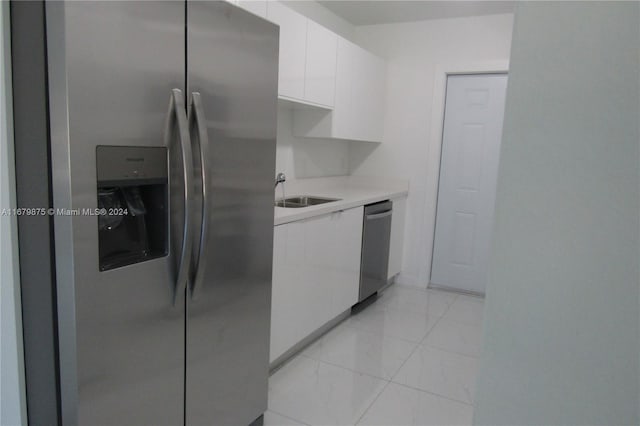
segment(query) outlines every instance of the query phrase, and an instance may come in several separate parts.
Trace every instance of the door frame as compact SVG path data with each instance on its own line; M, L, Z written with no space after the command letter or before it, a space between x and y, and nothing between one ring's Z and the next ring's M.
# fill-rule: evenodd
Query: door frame
M421 247L421 258L425 260L421 265L419 273L419 282L430 285L434 243L438 195L443 137L447 80L450 75L506 74L509 72L509 60L502 60L498 61L478 62L463 62L441 63L436 65L434 76L430 136L427 142L427 173L425 193L425 207L432 205L433 209L425 208L423 218L422 228L424 233Z

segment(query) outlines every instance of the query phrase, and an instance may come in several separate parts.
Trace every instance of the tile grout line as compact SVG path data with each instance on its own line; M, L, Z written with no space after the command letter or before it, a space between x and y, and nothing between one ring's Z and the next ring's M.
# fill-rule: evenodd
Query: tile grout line
M384 382L384 385L364 411L358 418L355 424L359 424L391 383L410 389L443 398L450 401L474 407L473 404L455 399L429 391L417 388L393 381L397 374L421 346L429 346L423 343L448 312L460 295L454 295L454 297L440 316L430 315L437 318L435 322L422 339L417 342L404 339L399 337L386 335L372 331L363 329L354 325L349 324L345 324L345 327L355 329L359 331L379 337L382 339L390 337L414 345L413 349L402 363L388 379L370 374L361 372L330 362L320 360L302 353L298 354L298 356L320 363L351 372L352 373L369 377ZM269 408L267 410L286 418L304 425L309 426L307 423ZM434 348L442 351L473 358L467 355L460 354L438 348ZM415 314L429 316L428 311L424 313L415 312ZM404 312L404 310L396 309L397 311ZM424 293L428 293L427 288ZM382 310L387 310L385 306ZM413 311L407 311L413 313Z
M423 392L438 397L474 408L474 404L459 400L432 392L417 388L393 381L393 380L399 372L413 355L423 344L423 343L436 327L442 318L444 318L460 295L456 294L450 304L447 304L447 307L441 316L438 316L436 322L429 330L420 342L417 343L413 342L415 346L413 350L387 382L382 390L362 414L356 423L358 425L365 416L389 385L390 383L420 392ZM427 311L424 315L429 315ZM447 352L454 353L449 351L444 351Z
M414 346L408 356L396 370L392 373L390 378L382 377L368 372L364 372L333 362L322 359L318 357L301 352L299 355L310 359L340 368L348 370L358 374L362 374L385 381L391 381L395 375L402 367L414 352L417 349L422 346L427 346L434 349L470 358L480 359L477 357L448 350L424 343L427 337L436 327L444 315L440 316L441 317L431 316L437 318L434 324L423 338L419 342L409 340L394 336L385 335L345 324L345 327L351 328L353 330L374 336L381 339L399 340ZM449 304L445 312L447 312Z
M390 383L420 392L426 393L435 396L445 399L449 401L459 403L470 407L475 408L474 404L447 396L431 391L419 388L405 384L392 381Z
M382 390L371 403L359 418L356 424L360 424L361 421L369 411L384 392L394 378L406 363L420 346L422 341L426 338L435 327L439 321L443 317L438 317L434 325L428 331L420 342L414 343L414 348L408 356L392 375L391 378L387 382ZM442 316L448 311L450 305L447 305L447 309L445 311ZM424 313L425 316L428 316L428 313ZM455 300L455 298L451 303L452 305ZM395 382L392 383L396 384Z
M437 317L437 319L433 326L431 327L422 339L418 343L418 347L422 345L422 344L436 327L439 323L442 318L444 318L444 317L449 310L451 305L455 302L455 298L454 300L451 304L447 306L447 308L441 316ZM428 315L428 312L427 314L424 315Z
M319 363L332 366L340 369L349 371L353 373L370 377L382 382L385 384L372 401L363 412L356 422L353 424L357 424L367 412L368 410L375 402L383 392L391 381L388 379L381 378L367 373L362 373L343 366L338 365L324 361L318 360L310 357L306 355L301 354L299 355L303 357ZM294 418L287 416L276 411L269 409L273 412L284 416L298 422L300 421ZM302 423L306 425L308 423L301 422Z
M267 408L267 412L271 412L287 419L288 419L305 426L312 426L307 423L300 420L292 417L288 415L286 415L282 413L269 408Z
M372 407L386 389L393 379L420 346L422 341L428 336L435 327L439 321L443 317L438 317L434 325L428 331L420 342L416 343L413 349L409 355L392 375L390 380L389 379L382 390L371 403L359 418L356 423L357 426L360 422ZM442 316L449 310L450 304L445 311ZM424 313L425 316L428 316L428 313ZM455 301L455 297L454 299L451 304ZM397 384L396 381L392 383Z
M357 371L351 368L347 367L331 362L317 359L307 355L301 354L299 355L311 360L335 367L345 370L349 371L356 374L363 375L382 381L389 381L392 379L388 379L381 377L368 373Z
M359 424L371 408L384 392L395 376L402 368L420 346L422 342L431 332L446 313L457 298L457 294L450 304L447 305L447 308L444 312L442 316L438 317L435 323L428 331L423 338L418 342L411 342L414 346L414 347L407 357L391 376L391 379L381 379L386 382L384 386L381 390L363 412L355 423L356 425ZM359 374L365 374L363 373L359 373L354 370L345 367L337 366ZM428 316L428 313L424 313L423 315ZM323 362L324 361L315 360L319 362ZM384 338L383 334L379 335ZM405 341L405 339L399 339ZM374 376L368 375L374 377Z
M362 420L371 408L383 393L386 389L391 381L387 380L384 386L381 390L363 412L354 424L355 425L359 425Z
M395 377L406 363L411 356L416 352L414 350L409 357L396 372L393 376L389 381L390 382L402 386L418 391L424 392L456 402L468 405L474 407L475 402L468 402L456 399L449 396L444 395L436 393L436 392L423 389L417 387L411 386L407 384L394 381ZM418 350L418 348L423 345L419 345L414 349ZM448 352L447 350L442 352Z
M392 381L398 373L415 352L422 344L427 337L435 328L439 322L441 318L443 318L449 310L450 308L457 299L458 295L455 296L451 303L447 305L447 308L442 315L438 317L435 323L428 331L422 339L418 342L416 344L413 350L400 366L392 375L391 379L388 381ZM429 315L428 313L424 313L425 317ZM425 292L426 294L426 289Z
M440 320L448 311L450 307L454 303L457 298L457 294L449 305L447 305L447 308L442 315L438 317L435 323L428 331L422 339L418 342L412 342L414 345L414 347L408 356L403 362L396 370L391 376L391 379L387 380L387 382L382 390L371 403L359 418L356 424L359 424L364 417L386 389L390 383L397 384L403 386L403 385L392 381L395 377L422 344L422 343L432 331L436 327ZM425 317L429 315L428 313L424 313ZM406 386L407 387L416 390L420 389L416 389ZM434 394L434 395L441 396L441 395Z
M391 339L400 340L406 343L414 344L418 343L418 345L421 341L416 342L405 338L393 335L385 334L382 332L373 331L362 328L355 325L345 324L345 327L354 330L372 335L379 337L383 339Z
M397 308L383 306L377 307L381 311L386 311L407 313L419 316L424 315L436 318L436 322L422 339L418 341L418 345L422 345L422 343L440 321L443 318L460 295L458 294L452 294L453 298L450 304L445 302L446 308L441 316L432 315L427 312L419 312L411 310L404 310ZM384 333L378 333L360 328L356 325L345 324L346 327L354 328L367 333L374 334L384 337L389 337L414 344L415 342L402 337L387 335L385 336ZM419 290L429 294L429 289ZM431 290L431 292L440 292L437 290Z
M456 399L430 391L418 388L394 381L395 378L399 372L409 359L413 356L417 349L423 346L429 347L444 352L475 359L476 360L480 360L478 358L460 354L454 352L432 347L424 343L427 338L436 327L442 318L444 318L446 314L450 309L453 304L458 298L459 295L456 295L452 302L447 307L444 313L438 318L433 326L424 337L417 345L409 356L395 373L389 381L391 383L422 392L437 396L455 402L467 405L475 408L474 402L468 403L470 402L463 401ZM385 388L389 385L387 384Z
M389 338L402 341L414 346L406 359L402 363L393 373L390 378L387 378L376 375L369 372L362 372L346 366L310 355L306 354L302 352L298 355L312 360L353 372L353 373L365 375L384 381L393 381L394 377L397 373L404 365L417 349L424 346L433 349L473 359L479 360L479 357L461 353L441 348L425 343L426 338L435 328L442 317L438 317L435 323L422 340L418 342L412 341L393 336L384 335L353 327L350 327L358 331L373 335L382 339ZM393 382L399 384L401 383Z
M360 423L360 422L373 406L380 396L389 385L395 376L404 366L411 357L416 350L420 345L420 343L417 343L409 355L402 363L395 372L391 375L391 379L387 380L387 382L381 392L376 397L362 414L356 423L356 424Z
M379 393L375 397L373 401L367 408L359 418L358 421L366 413L368 409L377 399L387 386L390 382L390 380L382 378L366 373L362 373L343 366L320 360L318 360L302 353L300 353L294 357L296 359L302 357L310 360L354 373L355 374L366 376L377 380L381 382L385 382L383 387ZM307 423L297 419L290 416L274 410L268 407L267 410L273 412L289 419L297 422L302 424L306 426L312 426Z
M465 296L461 294L455 294L454 298L445 311L442 316L439 317L436 323L425 337L420 341L419 346L425 346L442 351L471 358L478 360L480 359L481 355L476 356L454 351L436 346L435 345L426 343L427 338L432 332L449 311L454 302L458 300L459 296ZM448 319L446 321L453 323L457 325L471 327L476 325L454 320ZM483 328L481 324L480 330L481 334L483 332Z
M464 357L474 359L478 361L480 360L480 356L471 355L439 347L432 344L422 342L418 345L424 347L426 347L443 352L444 352Z
M371 334L384 339L386 338L391 339L400 340L406 343L412 344L416 344L420 345L424 337L417 341L411 340L401 337L395 336L397 335L384 334L384 332L376 332L354 326L348 326L355 330ZM436 324L440 317L435 316L430 316L433 318L436 318ZM401 312L400 310L396 312ZM429 333L431 330L429 328Z

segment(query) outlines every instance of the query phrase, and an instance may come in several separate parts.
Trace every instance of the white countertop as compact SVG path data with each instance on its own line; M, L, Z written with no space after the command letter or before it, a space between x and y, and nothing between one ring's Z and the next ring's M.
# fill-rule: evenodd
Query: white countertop
M306 195L341 199L338 201L301 208L289 208L275 207L274 218L274 225L278 225L368 204L408 195L408 181L375 177L339 176L335 177L313 178L285 181L286 198ZM275 199L283 198L281 184L275 190Z

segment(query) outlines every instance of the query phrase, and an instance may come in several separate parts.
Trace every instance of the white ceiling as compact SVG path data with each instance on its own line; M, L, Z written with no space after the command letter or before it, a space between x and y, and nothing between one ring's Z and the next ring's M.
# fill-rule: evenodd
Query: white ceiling
M411 1L367 0L354 1L346 0L319 0L318 2L342 18L357 26L366 25L417 21L429 19L438 19L507 13L513 13L515 1L461 1L457 0L439 1L415 0Z

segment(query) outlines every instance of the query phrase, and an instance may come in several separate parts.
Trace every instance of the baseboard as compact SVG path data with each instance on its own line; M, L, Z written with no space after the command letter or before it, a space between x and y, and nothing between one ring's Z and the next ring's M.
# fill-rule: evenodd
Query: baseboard
M351 315L351 307L323 325L296 344L280 356L270 363L270 375L272 374L283 366L292 358L339 324Z
M408 275L401 273L395 277L395 283L401 285L419 288L421 289L425 289L428 287L420 281L418 277Z
M442 285L431 283L430 282L428 288L443 291L447 291L447 292L483 298L485 297L485 293L476 292Z

